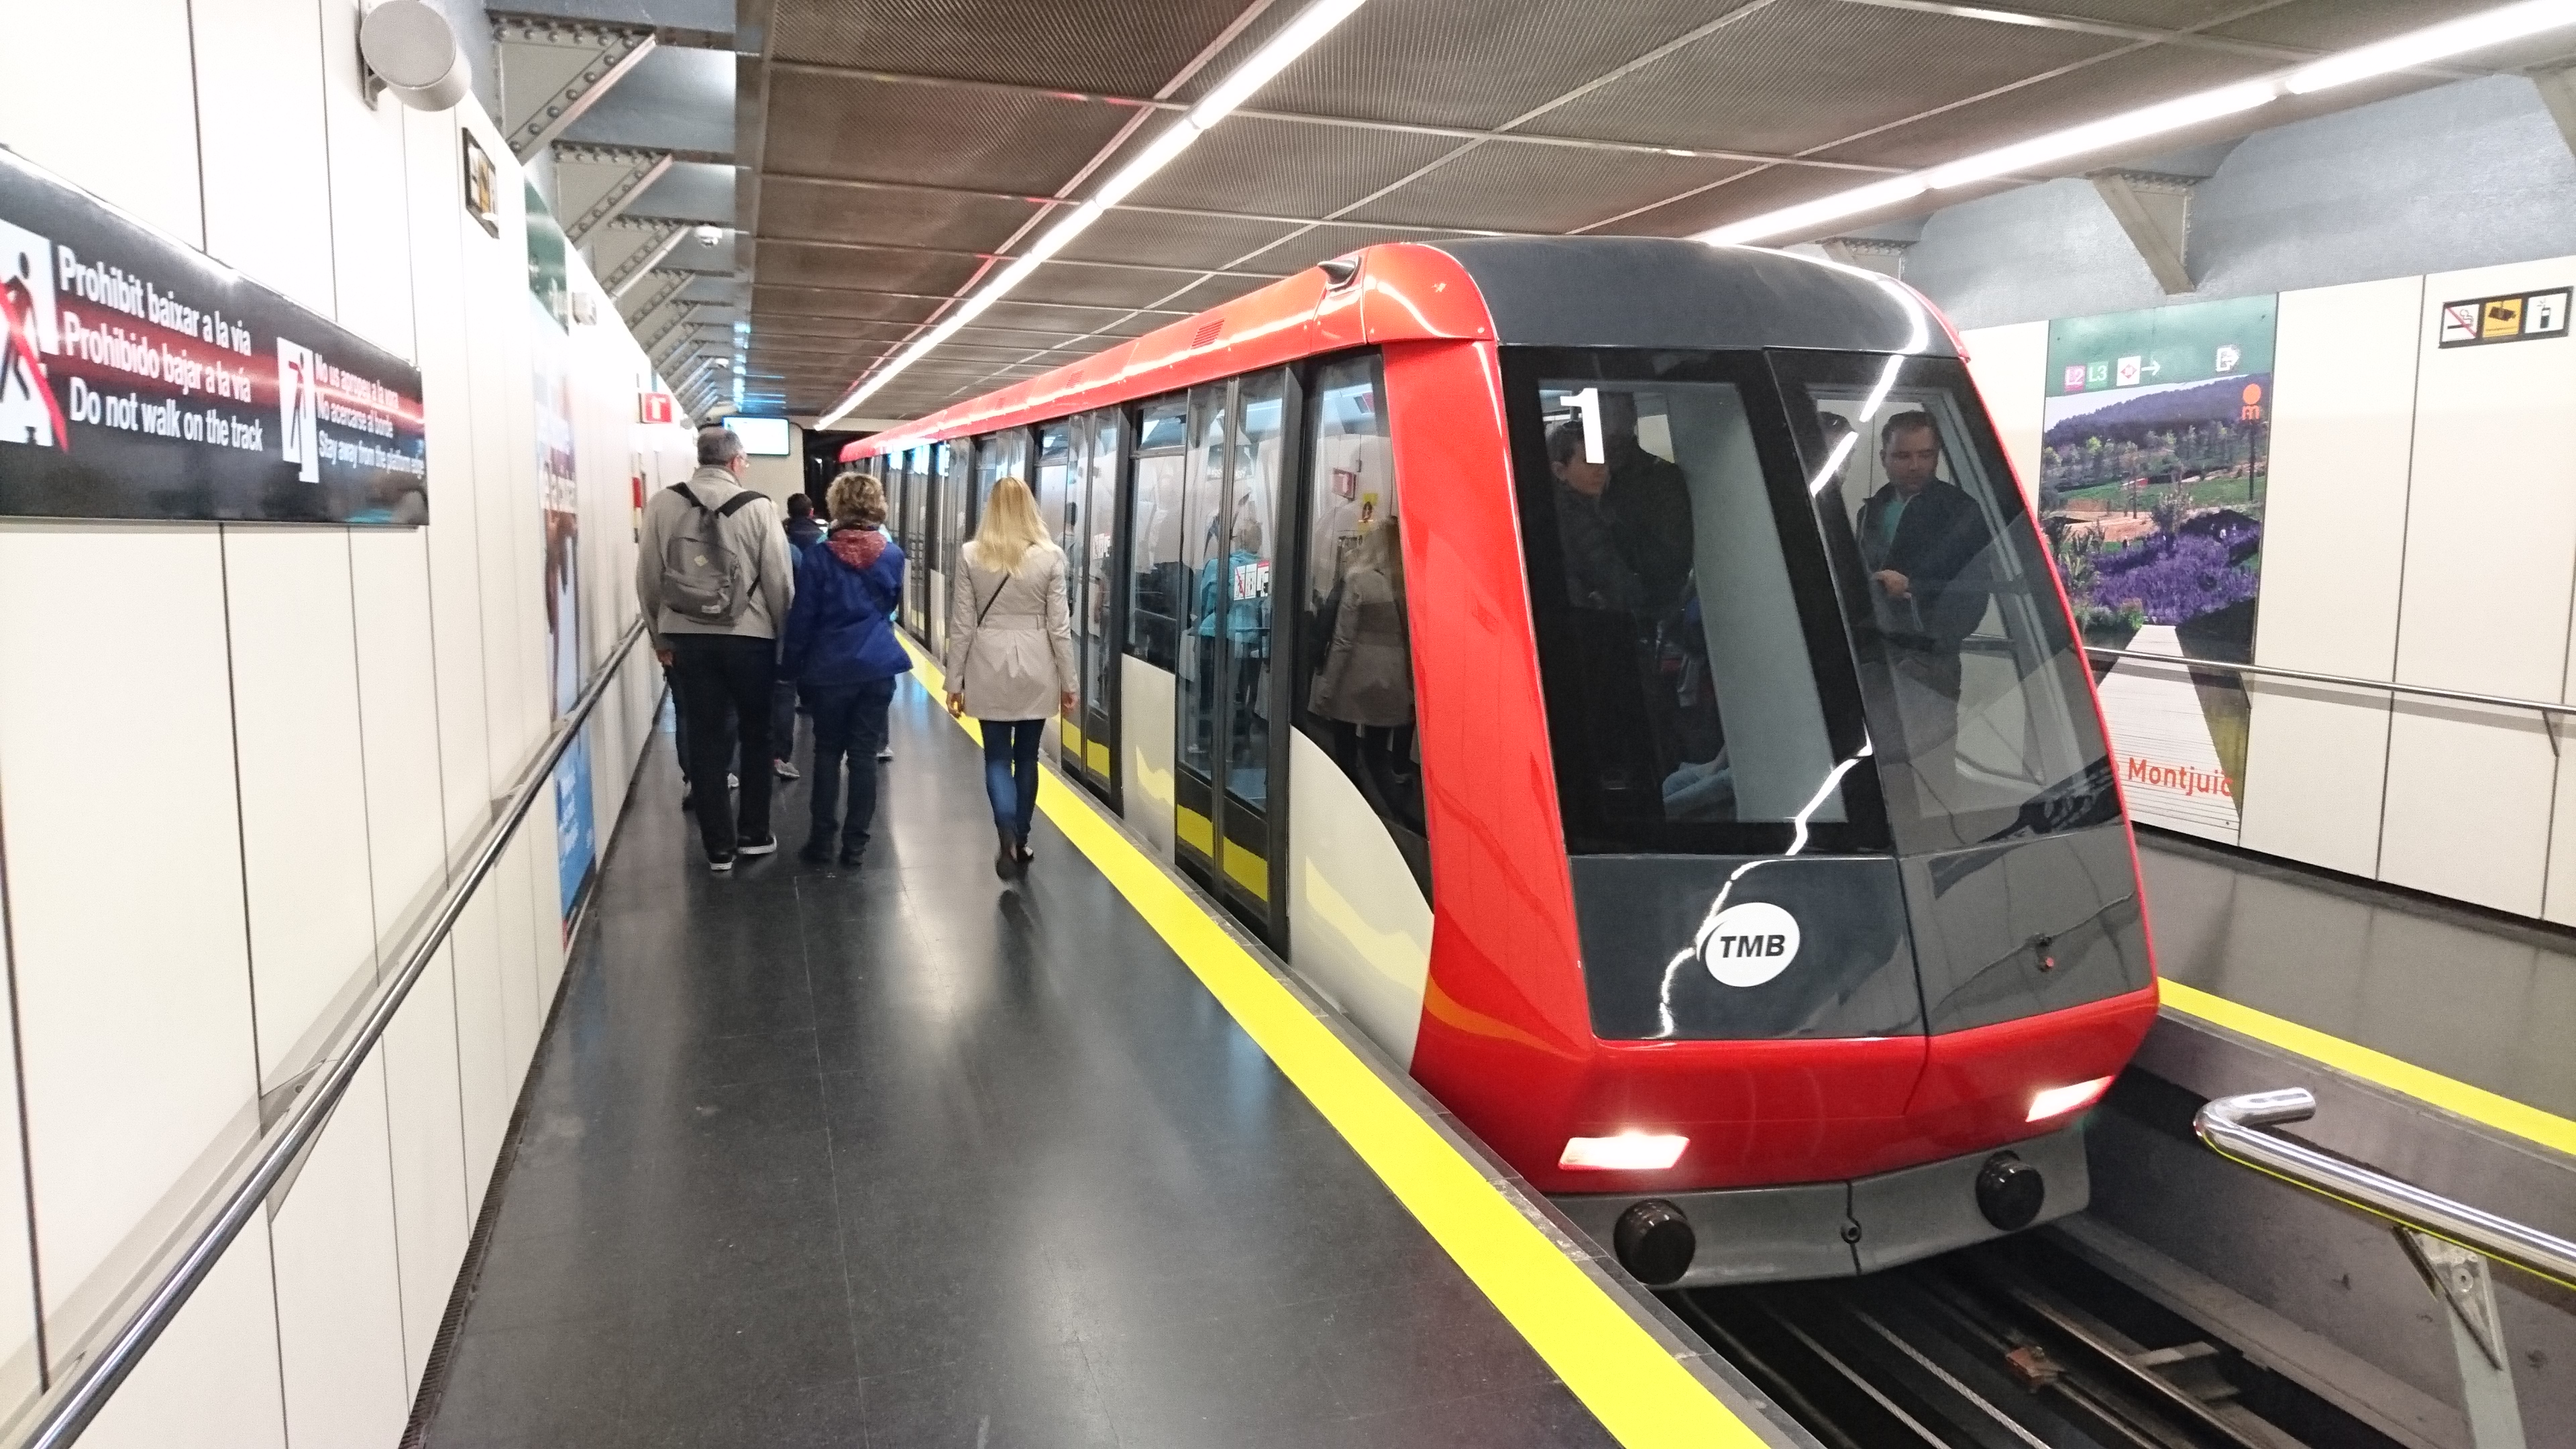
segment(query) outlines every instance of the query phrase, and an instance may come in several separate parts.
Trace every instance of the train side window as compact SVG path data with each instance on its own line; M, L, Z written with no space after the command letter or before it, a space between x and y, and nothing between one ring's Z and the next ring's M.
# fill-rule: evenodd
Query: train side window
M1129 606L1127 653L1164 670L1176 670L1181 610L1188 588L1187 568L1182 559L1182 512L1188 413L1186 394L1146 402L1139 423L1131 481Z
M1307 408L1306 546L1298 595L1301 687L1297 725L1340 767L1388 829L1427 895L1430 889L1423 789L1399 522L1401 512L1385 415L1382 362L1375 354L1327 364L1317 371Z

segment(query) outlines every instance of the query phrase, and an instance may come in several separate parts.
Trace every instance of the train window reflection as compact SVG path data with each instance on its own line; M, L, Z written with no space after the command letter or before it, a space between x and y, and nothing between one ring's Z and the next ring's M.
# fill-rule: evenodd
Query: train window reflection
M1963 369L1947 359L1855 358L1801 363L1822 449L1810 486L1843 572L1854 581L1852 633L1879 769L1899 845L1909 850L1953 848L2007 836L2076 828L2115 819L2117 802L2104 747L2083 682L2083 665L2020 493L1996 453Z
M1374 354L1319 367L1309 405L1307 548L1299 609L1305 697L1301 726L1344 772L1388 830L1428 898L1431 887L1399 521L1401 509L1386 425L1379 359Z
M1570 845L1579 850L1771 849L1785 826L1800 844L1850 819L1841 781L1852 765L1835 758L1781 530L1743 393L1731 382L1540 379L1536 400L1545 446L1545 477L1521 476L1524 524L1536 536L1529 552L1543 675ZM1759 825L1759 841L1731 827Z
M1130 536L1129 633L1127 651L1146 663L1168 670L1176 669L1182 603L1187 591L1188 572L1181 558L1183 488L1188 411L1186 398L1178 396L1147 403L1140 423L1132 477Z

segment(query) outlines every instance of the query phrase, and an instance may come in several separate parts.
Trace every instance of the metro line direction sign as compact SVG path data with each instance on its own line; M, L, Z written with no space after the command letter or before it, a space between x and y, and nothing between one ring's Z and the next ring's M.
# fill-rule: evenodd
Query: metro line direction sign
M2452 348L2568 336L2571 288L2559 288L2445 303L2441 306L2439 348Z
M0 516L301 522L408 526L427 522L425 433L420 374L409 363L4 150L0 150Z

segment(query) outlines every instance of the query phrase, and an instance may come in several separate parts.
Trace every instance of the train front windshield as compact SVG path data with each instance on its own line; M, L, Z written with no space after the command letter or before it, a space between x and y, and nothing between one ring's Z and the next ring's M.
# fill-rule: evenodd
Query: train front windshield
M1520 498L1539 653L1568 844L1577 853L1763 854L1941 850L2107 822L2118 811L2105 749L2045 554L1961 365L1953 359L1806 353L1695 353L1527 349L1510 361Z

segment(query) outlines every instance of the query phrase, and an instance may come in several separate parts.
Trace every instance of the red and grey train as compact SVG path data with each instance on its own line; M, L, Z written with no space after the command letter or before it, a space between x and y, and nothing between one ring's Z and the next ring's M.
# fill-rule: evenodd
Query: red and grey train
M2135 855L2089 674L2062 591L1946 321L1894 280L1788 254L1671 240L1506 238L1368 247L1075 363L851 445L888 480L913 570L904 623L938 647L947 570L995 478L1029 478L1070 556L1083 686L1058 762L1190 874L1525 1177L1653 1284L1864 1273L2079 1210L2089 1191L2078 1121L2140 1043L2157 1006Z

